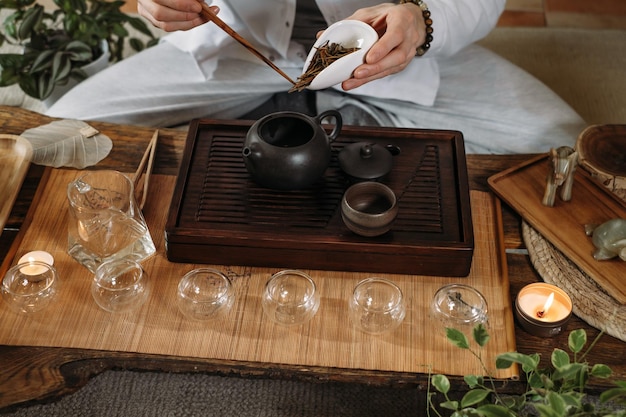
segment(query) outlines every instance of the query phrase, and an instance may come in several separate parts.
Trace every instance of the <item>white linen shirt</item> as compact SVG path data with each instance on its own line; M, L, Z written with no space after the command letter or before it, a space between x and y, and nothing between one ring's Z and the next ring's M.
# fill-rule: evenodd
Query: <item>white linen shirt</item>
M439 86L439 70L436 57L451 56L463 48L487 35L496 24L505 4L505 0L426 0L433 22L433 41L426 55L414 58L404 71L366 84L346 93L379 98L401 100L428 106L433 105ZM304 51L302 46L290 40L295 17L296 0L216 0L210 3L220 7L219 17L250 42L280 68L302 68L308 51ZM241 59L263 65L261 61L214 24L210 22L188 31L175 32L166 36L163 40L192 55L206 79L211 79L220 59ZM352 0L356 8L360 7L358 0ZM333 87L341 90L340 85Z

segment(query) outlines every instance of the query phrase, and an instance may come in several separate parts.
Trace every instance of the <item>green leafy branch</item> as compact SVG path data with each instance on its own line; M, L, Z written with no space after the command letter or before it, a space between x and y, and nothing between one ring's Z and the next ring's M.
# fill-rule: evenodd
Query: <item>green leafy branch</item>
M18 84L25 93L35 98L44 99L50 95L56 85L65 85L71 77L80 81L86 77L82 67L95 60L103 54L102 43L106 43L110 53L110 62L122 60L126 41L134 51L139 51L154 44L158 41L149 29L146 23L138 17L129 15L121 11L121 7L126 3L122 0L53 0L56 7L53 11L48 11L34 0L0 0L0 9L10 9L14 11L2 22L0 37L0 46L6 43L21 47L24 52L0 54L0 87ZM130 36L129 27L134 28L146 38L145 42L139 38Z
M470 346L469 339L460 331L450 328L446 329L447 339L460 349L468 350L480 363L487 377L472 375L465 376L464 380L469 389L458 402L450 398L451 385L449 379L444 375L439 374L431 376L430 381L435 390L442 394L445 399L438 407L433 403L434 393L428 393L429 416L431 409L437 416L441 416L439 409L452 411L452 417L469 416L500 417L517 416L523 410L532 409L539 417L594 416L626 416L626 410L608 404L626 404L626 381L615 382L616 386L605 391L599 396L600 406L596 409L593 403L585 400L585 389L590 378L609 378L613 372L608 366L601 364L591 365L585 361L586 356L599 340L601 332L584 351L587 344L587 333L581 329L572 331L568 338L568 347L572 355L561 349L555 348L551 355L551 367L542 369L539 354L528 355L517 352L509 352L498 355L496 359L496 369L506 369L517 363L526 375L527 389L524 394L517 396L500 396L496 389L494 379L489 373L481 357L481 350L489 340L489 335L483 325L479 324L473 330L473 339L479 347L478 351Z

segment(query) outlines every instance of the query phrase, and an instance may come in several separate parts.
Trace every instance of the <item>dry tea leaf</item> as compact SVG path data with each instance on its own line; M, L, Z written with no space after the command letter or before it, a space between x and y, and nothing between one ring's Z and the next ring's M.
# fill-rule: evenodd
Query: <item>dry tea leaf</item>
M316 51L312 58L308 68L302 75L298 77L298 81L294 85L288 92L300 92L310 85L314 78L323 70L335 61L360 49L356 47L352 48L346 48L339 44L327 42L316 48Z
M77 120L59 120L48 124L24 131L21 136L28 140L33 148L32 162L39 165L58 167L71 167L81 169L94 165L107 156L112 148L112 140L84 122Z

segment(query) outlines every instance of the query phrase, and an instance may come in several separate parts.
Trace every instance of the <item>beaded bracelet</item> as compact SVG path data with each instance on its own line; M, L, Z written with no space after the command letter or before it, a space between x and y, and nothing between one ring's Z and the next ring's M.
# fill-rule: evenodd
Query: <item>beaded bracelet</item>
M425 42L421 45L417 47L416 52L416 56L421 56L425 54L428 50L433 39L432 33L433 33L431 14L426 3L421 0L400 0L400 4L411 3L415 4L421 9L424 20L426 27L426 37Z

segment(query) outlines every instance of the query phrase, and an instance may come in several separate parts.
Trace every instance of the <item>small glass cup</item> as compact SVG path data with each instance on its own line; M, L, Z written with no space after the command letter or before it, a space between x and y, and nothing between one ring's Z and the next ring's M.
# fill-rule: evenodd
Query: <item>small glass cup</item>
M226 275L217 270L209 268L200 268L191 271L184 275L180 281L177 290L177 304L182 314L188 318L193 320L200 321L212 319L224 314L230 309L233 303L235 296L231 281Z
M264 311L269 318L276 323L283 325L299 325L308 321L315 315L319 308L320 300L315 284L311 277L305 273L295 270L285 270L272 275L266 283L262 299L262 306Z
M445 328L453 328L470 334L475 326L480 323L487 324L487 314L488 308L486 300L480 292L471 286L463 284L450 284L440 288L435 294L431 306L431 313L435 319L439 320L443 325L445 334Z
M367 333L374 334L380 334L392 331L398 327L404 319L406 314L402 291L396 284L389 280L382 278L372 277L360 281L355 287L352 296L349 301L349 315L354 325L361 330Z
M19 313L33 313L41 310L48 306L54 299L57 293L58 279L58 275L56 270L52 265L39 261L30 261L13 266L8 270L2 281L2 297L11 309Z
M139 308L145 303L148 298L150 290L149 281L147 275L139 263L131 259L118 259L102 263L96 270L91 287L91 292L94 299L98 306L106 311L114 313L125 313L130 312Z

